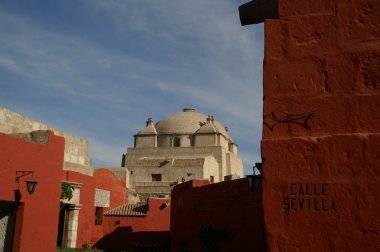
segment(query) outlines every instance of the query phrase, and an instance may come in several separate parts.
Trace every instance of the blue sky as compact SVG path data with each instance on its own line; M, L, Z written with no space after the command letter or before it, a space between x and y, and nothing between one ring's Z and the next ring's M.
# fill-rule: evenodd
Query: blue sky
M89 153L93 166L120 166L122 154L133 145L133 135L143 127L147 118L152 117L155 122L186 107L191 107L202 113L211 115L229 128L231 136L239 146L239 153L244 162L246 174L251 173L253 164L260 160L260 147L262 116L263 25L241 27L239 20L238 6L248 0L175 0L59 0L40 1L2 0L0 6L0 105L7 108L88 140L90 144Z

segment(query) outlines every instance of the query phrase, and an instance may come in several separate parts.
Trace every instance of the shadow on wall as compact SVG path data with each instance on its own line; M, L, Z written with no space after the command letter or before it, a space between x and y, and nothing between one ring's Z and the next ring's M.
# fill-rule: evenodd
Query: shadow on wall
M263 222L262 193L261 189L254 191L250 190L247 179L243 178L214 184L204 184L203 181L196 181L186 182L174 187L172 192L171 211L171 252L196 251L212 252L249 251L266 251L266 240Z
M115 230L111 233L105 236L95 244L95 247L104 250L104 252L117 252L121 251L136 252L170 252L170 231L158 232L134 232L131 226L127 227L120 227Z

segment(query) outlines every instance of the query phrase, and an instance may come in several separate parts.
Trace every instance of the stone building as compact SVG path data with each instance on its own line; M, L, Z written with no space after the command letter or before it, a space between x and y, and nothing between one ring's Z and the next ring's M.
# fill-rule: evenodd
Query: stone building
M228 133L227 127L225 127L211 116L207 116L194 110L186 107L182 112L175 113L154 124L152 118L147 118L146 127L142 128L135 136L134 148L128 148L127 153L123 155L122 165L129 170L128 181L130 192L134 191L140 195L164 197L169 196L172 186L185 181L195 179L208 179L211 183L243 177L243 168L242 161L237 153L237 146Z
M0 131L1 133L17 135L17 134L28 133L38 130L52 130L57 136L61 136L65 139L64 162L63 170L69 170L78 172L84 174L88 175L92 175L93 171L90 166L90 159L88 155L88 141L78 137L54 128L46 124L42 123L30 118L14 112L10 110L0 106Z

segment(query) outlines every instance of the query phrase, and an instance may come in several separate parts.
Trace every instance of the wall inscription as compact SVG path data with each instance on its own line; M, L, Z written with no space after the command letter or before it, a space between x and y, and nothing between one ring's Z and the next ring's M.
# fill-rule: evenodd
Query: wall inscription
M289 187L289 195L283 196L283 210L287 212L299 212L303 211L326 212L336 212L336 204L329 191L331 185L322 183L320 184L298 183L291 183Z

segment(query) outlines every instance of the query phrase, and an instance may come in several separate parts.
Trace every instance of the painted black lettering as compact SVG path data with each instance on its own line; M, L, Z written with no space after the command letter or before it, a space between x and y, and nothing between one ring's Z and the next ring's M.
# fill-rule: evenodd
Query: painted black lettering
M324 207L326 207L326 199L322 198L322 211L327 211L330 209Z
M289 211L290 209L289 198L284 197L283 199L283 203L284 207L283 209L286 211Z
M322 196L327 196L328 194L327 195L327 190L328 184L322 184Z
M336 212L336 209L335 202L336 201L332 200L332 205L331 203L330 211Z
M304 203L304 199L302 198L298 198L298 204L301 211L303 208Z
M313 193L316 197L317 196L321 195L319 194L317 188L317 184L314 184L313 187L314 191L313 189Z
M293 187L294 187L298 184L292 183L291 186L290 195L296 195L296 194L293 189Z
M319 209L317 205L317 200L318 199L314 198L314 210L317 211L321 211L320 207Z
M290 209L294 211L296 211L295 205L295 201L296 199L295 198L291 198L290 201Z
M298 195L301 196L303 195L303 191L302 184L300 184L299 187Z
M306 192L306 196L307 195L311 196L312 195L309 191L309 185L307 184L305 185L306 189L305 188Z

